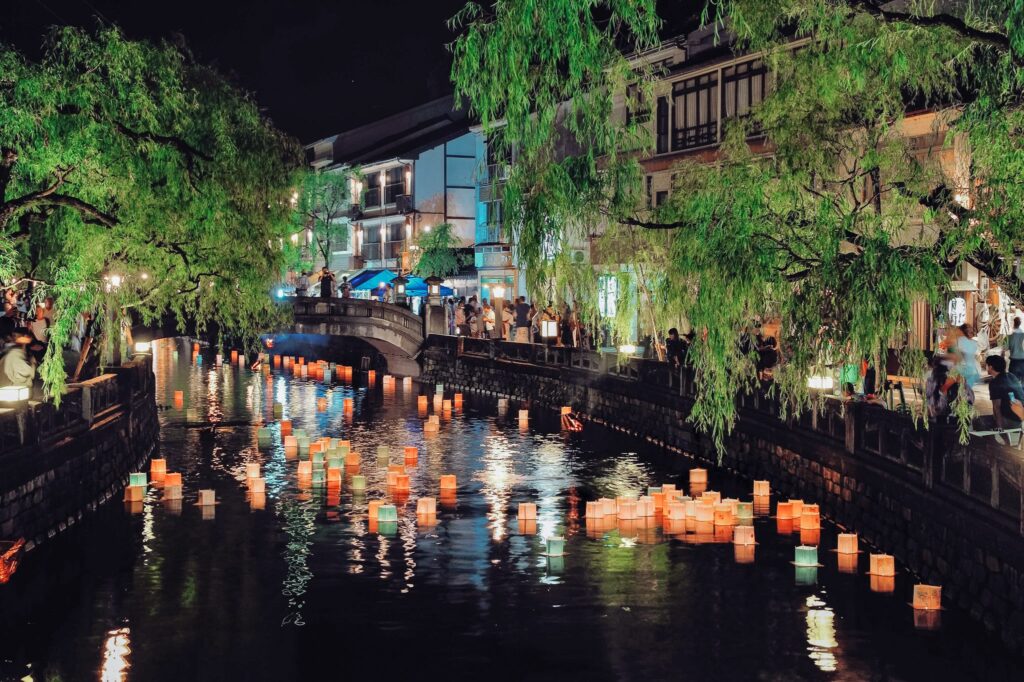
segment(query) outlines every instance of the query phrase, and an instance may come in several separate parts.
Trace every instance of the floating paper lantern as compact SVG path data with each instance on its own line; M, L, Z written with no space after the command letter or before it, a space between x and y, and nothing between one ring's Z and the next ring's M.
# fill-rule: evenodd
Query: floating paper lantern
M183 391L177 390L174 393L173 398L175 405L180 407L183 402Z
M730 509L735 517L738 508L739 500L734 498L725 498L720 501L721 504L729 505Z
M378 499L373 499L368 502L368 514L369 518L373 521L377 521L379 508L383 505L383 501Z
M689 519L696 520L696 508L699 500L688 499L683 502L685 510L686 516Z
M518 507L518 520L536 520L537 516L537 508L535 503L520 503Z
M428 405L428 401L427 396L422 395L417 398L417 407L420 412L426 412Z
M403 391L407 391L411 389L412 385L412 378L407 376L403 378L402 383L403 387Z
M163 499L168 500L182 500L182 486L180 483L173 485L165 485L163 491Z
M324 396L317 399L317 407L318 411L323 412L327 410L327 400Z
M161 458L156 458L151 460L150 465L150 473L154 478L158 476L163 477L166 473L166 460Z
M851 533L842 533L837 536L837 551L841 554L857 554L859 550L858 543L858 538L857 534Z
M696 507L696 521L701 522L709 522L713 523L714 519L714 507L713 502L702 500L697 502Z
M130 473L129 478L129 486L139 486L144 487L148 485L147 476L146 472L138 472L134 473Z
M445 411L451 411L452 409L452 404L451 400L446 399L442 401L442 410Z
M751 522L754 516L754 507L752 502L739 502L734 506L734 511L737 521L744 523Z
M395 487L398 491L403 492L408 492L410 489L410 476L401 472L400 474L396 474L396 478Z
M326 478L328 486L340 486L342 482L342 470L339 468L328 468Z
M701 493L700 499L704 501L709 501L713 504L721 503L721 494L717 491L707 490Z
M280 368L281 366L281 356L279 355L275 355L273 356L272 357L272 362L274 367L276 368Z
M665 518L669 520L678 521L685 521L686 515L686 507L684 503L668 503L665 514Z
M941 609L941 586L922 584L915 584L913 590L913 598L912 605L915 610L936 610Z
M440 489L443 491L447 490L450 491L454 491L457 487L456 476L452 474L447 474L440 477Z
M453 403L456 408L460 408L464 402L463 393L455 393L453 397Z
M674 484L663 484L661 487L661 492L665 493L667 497L678 491Z
M129 502L140 502L143 500L145 493L145 485L129 485L125 490L125 494L124 501Z
M435 394L433 401L433 408L436 413L442 411L443 400L443 396L440 394Z
M360 454L357 452L350 452L345 455L345 462L346 466L354 467L358 467L361 462Z
M422 497L417 500L417 515L432 515L436 514L436 499L432 497Z
M600 498L599 501L601 505L601 513L605 516L612 516L616 515L617 509L617 505L615 500L610 498Z
M246 478L249 479L258 478L260 475L260 464L257 462L250 462L246 464Z
M286 450L297 450L298 446L298 441L297 437L293 436L285 436L284 441L284 446Z
M429 420L424 423L424 433L435 433L439 431L439 424L435 422Z
M640 518L653 517L656 513L653 500L650 496L642 496L637 500L636 511L637 517Z
M747 544L755 544L755 530L753 526L737 526L733 531L733 543L746 545Z
M312 474L312 484L317 485L321 485L325 482L325 478L326 478L324 469L321 467L314 467Z
M404 460L407 465L415 465L418 459L418 448L414 446L405 446L403 450Z
M377 445L377 456L378 460L387 460L390 456L390 450L389 446L385 445Z
M618 518L621 520L634 520L638 518L637 507L638 505L636 500L622 501L618 506Z
M351 479L351 486L353 491L364 491L366 488L366 480L365 476L361 475L354 475Z
M282 436L287 436L293 433L293 425L292 420L288 419L282 419L280 422L280 432Z
M519 421L529 421L529 411L525 409L520 409L518 415Z
M211 489L204 489L199 491L199 500L198 502L200 506L213 506L216 502L215 491Z
M283 413L283 407L282 403L274 401L273 406L273 411L274 417L279 419Z
M395 506L390 504L381 504L377 509L377 518L379 522L388 522L397 521L397 510Z
M222 355L218 353L218 354L215 355L215 363L218 367L222 364Z
M818 505L805 505L800 516L800 530L815 530L820 529L820 518L818 510Z
M820 545L820 536L821 532L820 529L801 529L799 532L800 542L801 544L811 546L816 546Z
M571 415L572 413L572 407L570 406L563 406L560 408L560 412L561 416Z
M438 383L436 384L435 385L435 394L443 394L444 390L444 386L443 383Z
M386 474L386 486L393 489L397 484L397 480L398 474L392 471L388 471Z
M165 488L168 486L182 486L182 477L181 473L174 472L176 473L166 473L164 477L164 482Z
M298 469L297 473L299 477L308 477L312 475L312 462L308 461L302 461L298 463Z
M883 554L870 554L869 561L869 574L890 577L895 575L895 564L893 555Z
M585 509L585 517L588 523L592 520L603 518L602 506L599 501L587 501Z
M818 566L818 551L816 546L810 546L800 545L795 548L795 555L794 562L797 566L814 567Z
M666 493L660 492L660 488L659 491L650 493L650 496L652 499L653 504L656 510L664 510L666 507L667 497Z
M564 555L564 549L565 541L564 537L554 536L546 539L547 551L547 555L550 557L558 557Z
M790 499L789 502L792 506L792 518L798 519L802 516L803 506L804 504L802 500L796 499Z
M368 381L371 385L375 383L376 377L376 371L374 370L369 370L368 373Z
M258 494L265 493L265 479L261 477L258 477L250 479L250 491L254 494Z
M269 428L265 427L259 427L257 430L257 439L259 445L265 445L270 443L271 437L271 433Z
M389 464L387 470L387 471L396 473L397 474L405 474L405 466L402 464Z
M730 526L735 524L735 518L733 512L732 505L725 503L721 503L714 505L713 523L718 526Z
M508 398L499 398L497 407L499 412L503 412L507 410L508 406Z
M768 480L755 480L753 486L753 496L766 496L770 495L770 485Z
M793 502L782 502L780 501L777 506L777 511L776 515L779 520L790 520L794 518Z
M352 412L354 409L354 402L353 398L343 398L343 410L346 412Z
M695 484L700 485L707 485L707 470L702 468L694 468L689 471L689 482L691 486Z

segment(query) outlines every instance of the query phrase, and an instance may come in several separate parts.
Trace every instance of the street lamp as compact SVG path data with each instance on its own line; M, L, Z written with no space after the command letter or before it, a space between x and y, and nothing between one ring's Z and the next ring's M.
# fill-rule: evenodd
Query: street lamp
M400 274L400 275L392 280L392 284L395 292L395 303L404 307L407 303L407 293L406 288L408 281L405 277Z
M492 287L491 291L493 295L493 308L495 315L495 326L499 331L500 340L506 340L503 318L504 300L506 291L504 285L498 284Z
M435 276L431 276L425 279L428 289L428 303L431 305L440 305L441 301L441 278Z
M30 389L25 386L6 386L0 388L0 403L10 403L27 401L30 394Z

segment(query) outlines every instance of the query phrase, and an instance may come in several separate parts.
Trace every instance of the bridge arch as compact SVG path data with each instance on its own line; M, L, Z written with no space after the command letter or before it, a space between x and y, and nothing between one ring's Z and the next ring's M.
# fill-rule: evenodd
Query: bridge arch
M409 376L418 376L420 368L416 360L424 339L424 319L401 306L362 299L326 299L298 297L292 302L294 319L291 331L296 334L340 338L357 338L371 345L385 356L391 373Z

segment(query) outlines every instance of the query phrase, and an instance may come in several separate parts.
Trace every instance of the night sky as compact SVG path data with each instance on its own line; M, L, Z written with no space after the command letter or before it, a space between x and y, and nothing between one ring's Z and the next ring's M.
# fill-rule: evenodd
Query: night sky
M0 39L30 54L38 54L42 35L51 24L94 25L97 15L122 27L130 37L156 39L181 34L201 62L213 63L256 96L277 125L306 143L449 93L450 56L444 46L454 38L445 23L466 0L253 0L238 3L227 0L0 0Z
M257 98L278 126L306 143L342 131L449 93L450 55L444 46L454 38L445 22L466 3L462 0L0 0L0 41L10 43L34 57L39 52L42 34L53 24L92 26L98 21L117 23L132 38L155 39L181 37L201 61L214 64ZM681 14L686 24L704 0L664 0L659 3L662 15Z

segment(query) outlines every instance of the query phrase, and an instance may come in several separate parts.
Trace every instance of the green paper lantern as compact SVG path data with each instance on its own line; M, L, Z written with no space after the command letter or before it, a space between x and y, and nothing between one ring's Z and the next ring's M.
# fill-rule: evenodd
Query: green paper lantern
M144 472L140 472L138 473L130 473L129 482L129 486L147 486L147 474Z
M565 541L564 537L549 537L547 540L547 555L551 557L560 557L564 555L564 551Z
M382 505L378 507L378 522L388 522L397 521L397 508L393 505Z
M818 548L815 546L808 546L803 545L795 547L795 557L794 562L797 566L810 567L817 567L818 563Z
M354 475L351 480L351 486L353 491L364 491L366 488L366 479L364 475Z

